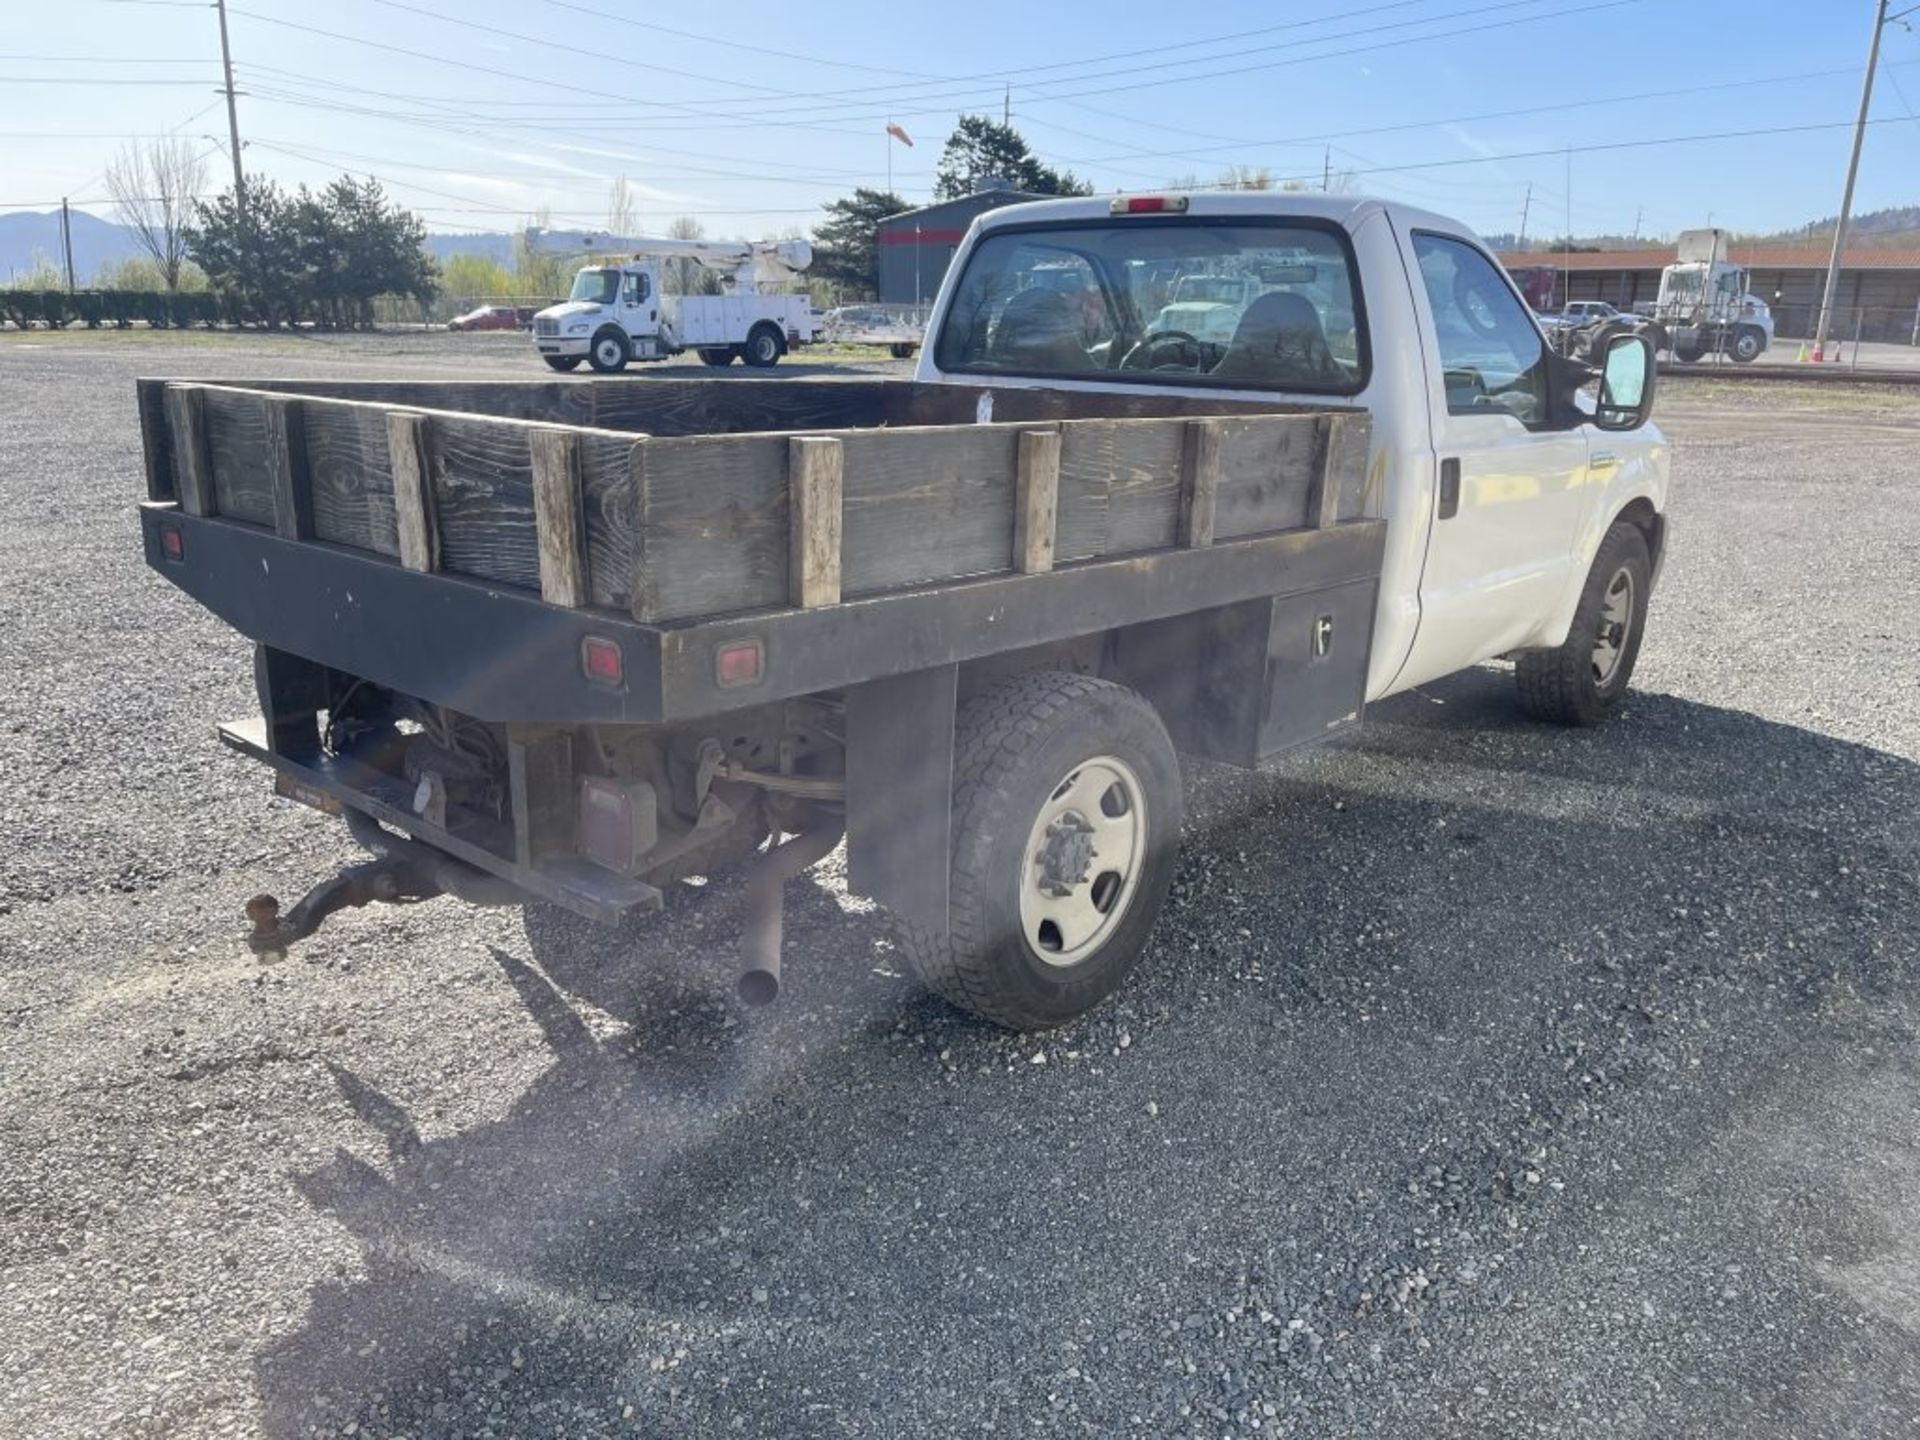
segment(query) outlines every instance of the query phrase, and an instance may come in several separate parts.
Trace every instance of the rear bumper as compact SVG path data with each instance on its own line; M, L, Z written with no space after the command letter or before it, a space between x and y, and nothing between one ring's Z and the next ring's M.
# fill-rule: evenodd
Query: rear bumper
M443 853L515 885L531 898L545 899L594 920L611 923L632 912L657 909L662 897L656 888L573 855L554 855L532 862L512 823L450 809L446 827L434 825L416 815L406 785L385 773L317 748L294 756L273 750L265 721L257 718L220 724L216 733L228 747L267 764L296 784L294 796L310 804L322 797L370 816Z

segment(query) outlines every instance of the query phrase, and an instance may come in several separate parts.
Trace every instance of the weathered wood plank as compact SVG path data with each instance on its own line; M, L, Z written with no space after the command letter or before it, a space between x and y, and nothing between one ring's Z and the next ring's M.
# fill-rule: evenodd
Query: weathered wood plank
M631 608L634 567L632 453L638 443L633 436L597 431L576 434L581 476L581 502L584 543L586 548L589 604L621 610Z
M307 403L304 418L307 467L312 488L314 538L396 557L400 554L386 412L375 407L337 403Z
M177 500L167 422L166 383L159 380L143 378L136 380L136 392L149 499L155 501Z
M436 527L439 565L447 571L539 590L541 581L533 489L531 437L536 431L531 425L449 414L431 419L431 514Z
M264 398L267 474L273 501L274 528L283 538L306 541L314 536L313 499L305 433L305 403L297 398L276 396Z
M564 429L537 429L529 436L541 598L552 604L576 609L588 603L590 592L584 530L579 450L576 437Z
M843 582L847 595L874 593L934 579L1009 570L1014 532L1016 455L1021 426L995 424L945 428L839 432L845 450Z
M1021 432L1018 442L1017 481L1013 568L1024 573L1042 573L1053 569L1056 536L1061 448L1061 436L1058 430Z
M632 446L633 579L632 612L641 621L659 620L786 604L789 539L786 438L779 436L647 439Z
M1186 422L1181 475L1178 544L1190 548L1206 547L1212 544L1220 469L1222 434L1220 421L1212 419L1194 419Z
M1326 471L1328 478L1327 490L1336 496L1333 520L1356 519L1368 514L1370 498L1377 504L1378 497L1369 497L1371 440L1371 417L1364 410L1328 416L1330 431L1327 443Z
M1230 417L1208 422L1218 431L1219 461L1213 532L1216 541L1310 524L1309 497L1315 483L1323 448L1323 417L1303 413L1260 417Z
M1075 420L1062 424L1056 563L1170 546L1175 542L1179 511L1184 425L1179 419L1140 420Z
M215 509L224 516L263 525L273 525L275 516L269 466L265 395L219 387L202 389L207 448Z
M402 564L410 569L429 572L438 568L437 533L434 521L428 419L422 415L391 410L386 414L399 554Z
M839 439L796 435L788 441L789 525L790 529L789 590L791 603L801 609L840 603L842 583L843 449Z
M204 419L203 386L174 384L167 387L166 404L173 454L173 472L179 503L184 513L203 516L216 513L215 508Z

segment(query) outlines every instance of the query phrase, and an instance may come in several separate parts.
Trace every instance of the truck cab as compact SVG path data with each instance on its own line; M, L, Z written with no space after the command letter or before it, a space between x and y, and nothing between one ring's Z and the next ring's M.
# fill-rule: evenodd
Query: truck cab
M1285 404L1337 403L1366 409L1373 423L1367 485L1390 525L1366 689L1371 701L1508 652L1552 654L1568 645L1598 556L1617 526L1630 526L1646 547L1649 584L1663 551L1669 452L1636 387L1633 406L1622 411L1584 368L1556 356L1515 285L1479 240L1458 222L1413 207L1363 198L1206 193L1039 202L989 213L975 220L938 297L917 373L922 381L1118 391L1147 390ZM1229 267L1253 276L1267 271L1288 283L1245 286L1218 340L1163 325L1155 294L1178 293L1184 275L1215 276ZM1083 290L1103 307L1100 344L1084 344L1087 324L1057 299L1061 269L1077 269ZM1594 667L1617 663L1601 635L1595 640ZM1623 334L1615 343L1645 349L1645 341Z
M576 273L566 302L537 312L533 325L536 348L554 369L571 369L587 358L596 369L615 370L628 360L657 358L662 352L660 333L661 298L656 264L643 260L620 265L585 266Z

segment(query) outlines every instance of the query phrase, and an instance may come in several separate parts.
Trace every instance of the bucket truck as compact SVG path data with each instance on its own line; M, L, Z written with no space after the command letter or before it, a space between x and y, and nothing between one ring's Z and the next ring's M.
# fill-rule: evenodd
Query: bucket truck
M571 372L584 360L598 373L617 373L630 361L661 360L693 349L707 365L725 366L737 357L753 367L773 367L784 352L815 340L815 324L808 297L777 291L812 263L807 241L739 242L618 237L534 231L529 240L536 253L605 257L578 270L567 301L537 312L532 328L536 350L552 369ZM721 293L710 295L667 294L661 280L670 261L688 261L718 276Z

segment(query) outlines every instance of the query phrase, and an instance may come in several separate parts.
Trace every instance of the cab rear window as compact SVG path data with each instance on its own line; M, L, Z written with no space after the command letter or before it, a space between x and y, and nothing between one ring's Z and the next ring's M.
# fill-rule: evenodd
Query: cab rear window
M935 362L946 371L1351 395L1364 388L1370 366L1364 311L1349 244L1339 227L1308 221L1241 221L1191 216L1165 220L1079 223L1011 228L990 233L971 251L936 344Z

